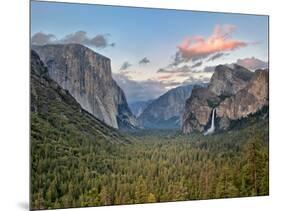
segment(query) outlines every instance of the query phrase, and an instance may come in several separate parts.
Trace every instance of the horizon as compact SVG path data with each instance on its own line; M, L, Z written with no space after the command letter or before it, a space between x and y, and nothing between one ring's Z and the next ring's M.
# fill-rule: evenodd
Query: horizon
M128 102L143 101L156 98L173 88L186 84L209 82L215 67L220 64L230 64L237 63L253 71L268 66L268 16L241 14L234 14L179 10L144 8L74 3L43 2L31 1L31 44L68 43L79 43L106 57L110 57L113 77L124 91ZM76 18L72 15L76 13L80 13Z

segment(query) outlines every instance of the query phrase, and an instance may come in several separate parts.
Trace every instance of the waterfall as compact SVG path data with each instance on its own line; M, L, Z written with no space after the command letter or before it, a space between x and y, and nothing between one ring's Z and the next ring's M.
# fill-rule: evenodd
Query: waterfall
M215 125L214 121L215 115L215 107L212 111L212 115L211 126L204 134L204 135L208 135L213 133L215 130Z

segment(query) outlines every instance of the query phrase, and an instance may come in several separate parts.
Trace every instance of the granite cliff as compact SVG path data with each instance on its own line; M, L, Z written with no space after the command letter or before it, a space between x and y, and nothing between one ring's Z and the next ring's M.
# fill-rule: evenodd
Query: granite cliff
M193 89L191 96L186 102L185 109L182 119L182 132L187 134L195 131L204 132L210 125L212 113L212 110L215 109L215 120L216 128L223 130L228 129L229 125L232 120L238 120L246 117L250 114L252 114L258 111L263 107L268 105L268 70L258 70L252 72L243 67L238 65L234 65L233 68L223 65L217 66L208 86L205 88L197 88Z
M38 54L45 65L46 65L49 77L55 81L64 89L68 91L82 107L84 109L108 125L117 128L136 128L136 120L127 103L125 95L122 90L112 78L110 59L97 53L86 47L79 44L52 44L54 45L32 46L32 47Z
M119 143L128 143L130 142L115 129L107 125L82 108L80 105L68 91L59 86L60 85L49 77L47 69L36 52L31 50L31 62L30 85L31 107L31 134L32 146L39 144L47 144L59 142L60 144L63 143L63 139L69 141L72 139L77 139L74 141L78 141L84 137L85 141L88 139L98 144Z

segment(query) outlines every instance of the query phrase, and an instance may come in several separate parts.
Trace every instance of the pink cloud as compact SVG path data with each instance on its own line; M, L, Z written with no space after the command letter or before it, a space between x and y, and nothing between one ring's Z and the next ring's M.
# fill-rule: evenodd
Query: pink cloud
M172 78L173 74L169 74L169 75L160 76L156 77L156 80L166 80Z
M198 59L207 57L212 54L220 52L223 52L232 51L239 48L247 46L247 43L243 41L232 39L231 36L235 30L237 28L233 25L219 25L215 26L214 30L210 37L206 38L202 36L196 35L198 36L187 37L178 47L179 51L181 55L186 61L193 60L193 61Z
M238 59L236 63L247 68L247 69L254 70L259 69L263 69L268 68L268 62L263 61L254 57L249 58L239 59Z

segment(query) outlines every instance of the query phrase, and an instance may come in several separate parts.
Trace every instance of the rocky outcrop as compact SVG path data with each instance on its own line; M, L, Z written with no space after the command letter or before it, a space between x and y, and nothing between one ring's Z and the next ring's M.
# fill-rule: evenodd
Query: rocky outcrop
M189 133L195 131L203 132L210 126L211 120L211 114L213 109L216 108L216 122L216 128L223 129L227 129L231 120L236 120L247 116L248 115L256 112L264 106L268 105L268 71L264 70L259 70L252 72L236 64L233 68L219 64L216 68L208 87L193 89L191 96L187 101L185 106L185 110L183 114L182 129L183 133Z
M230 96L236 93L241 89L243 89L247 84L251 78L253 74L252 72L243 67L238 65L234 65L233 69L227 66L223 65L218 65L220 66L217 66L213 75L210 81L210 84L208 88L209 90L218 96L223 96L225 97Z
M187 85L185 86L181 86L170 90L149 104L144 110L138 118L138 122L142 127L147 128L180 128L180 115L183 111L186 99L190 97L191 92L193 88L193 85Z
M69 92L83 108L105 123L115 128L119 128L120 125L132 128L136 127L136 121L128 106L124 93L122 90L112 78L110 59L103 56L82 45L76 44L68 44L64 45L56 44L55 45L33 46L32 47L39 55L42 60L47 67L50 78L57 82L62 88L68 90Z
M194 131L198 131L203 132L204 128L204 127L208 122L214 106L218 104L220 100L218 96L209 90L208 88L201 87L199 88L194 88L190 97L186 102L185 109L183 113L182 122L182 129L183 133L189 133Z
M263 107L268 105L269 96L268 91L268 83L269 79L268 76L268 72L264 70L257 70L247 86L239 91L233 96L226 99L220 103L216 110L217 112L217 118L219 118L219 128L223 129L227 129L229 125L229 120L233 120L240 119L247 116L252 113L255 113Z
M51 79L48 75L47 69L35 51L31 51L31 62L30 85L30 89L31 105L30 109L31 113L31 141L40 140L44 142L48 140L55 141L60 141L68 138L60 134L69 132L66 131L69 130L77 135L81 140L85 138L85 140L89 138L91 140L98 143L97 146L104 142L109 143L129 143L128 139L122 135L115 129L107 125L93 116L89 112L85 111L69 92L58 85L58 83ZM55 133L59 131L62 133Z

